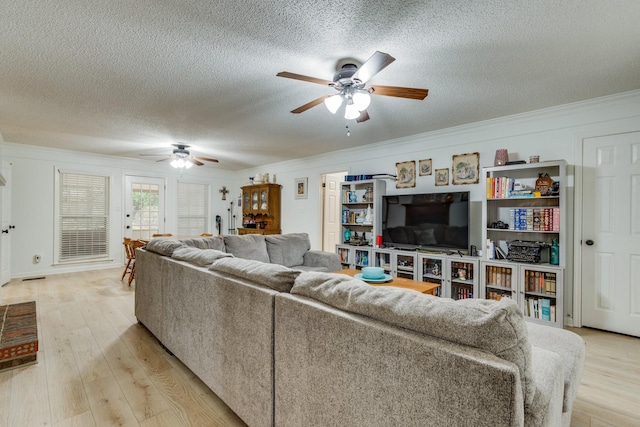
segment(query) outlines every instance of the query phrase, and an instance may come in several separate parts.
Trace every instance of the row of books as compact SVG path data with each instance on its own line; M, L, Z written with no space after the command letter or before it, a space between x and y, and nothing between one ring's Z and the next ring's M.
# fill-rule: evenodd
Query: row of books
M498 286L508 288L512 287L512 268L493 266L486 266L486 283L490 285Z
M556 305L552 304L552 300L545 298L537 298L529 297L525 299L525 315L533 318L556 322Z
M525 273L525 291L551 295L555 295L556 293L557 278L556 273L550 272L545 272L526 270Z
M451 297L456 300L463 299L474 298L473 292L473 288L459 287L452 287L451 292L452 293Z
M366 210L354 210L342 209L342 224L350 224L363 223L368 222L368 224L372 224L372 222L366 220Z
M511 299L512 297L511 293L499 292L490 291L488 292L487 293L487 299L489 299L499 301L504 298L507 298Z
M505 198L516 197L521 197L524 195L517 194L513 194L514 190L515 178L499 177L486 177L486 195L487 199Z
M509 218L508 225L510 230L529 231L560 231L560 208L513 208L509 210Z

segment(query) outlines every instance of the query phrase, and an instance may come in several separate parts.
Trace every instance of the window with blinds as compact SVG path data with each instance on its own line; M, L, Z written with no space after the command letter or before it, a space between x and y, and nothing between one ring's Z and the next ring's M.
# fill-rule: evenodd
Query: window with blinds
M208 205L209 185L196 183L178 182L177 201L178 211L177 228L179 236L194 236L199 235L208 231Z
M64 172L60 171L59 176L58 201L59 208L58 229L58 263L108 258L109 252L109 177Z

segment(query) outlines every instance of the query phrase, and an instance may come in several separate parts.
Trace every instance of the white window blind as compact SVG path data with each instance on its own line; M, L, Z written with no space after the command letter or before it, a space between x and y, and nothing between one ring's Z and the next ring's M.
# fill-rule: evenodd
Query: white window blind
M58 262L64 262L107 258L109 249L109 177L60 172L59 183L59 229L58 241L59 245Z
M178 226L177 228L179 236L194 236L207 232L208 226L208 203L209 186L205 184L178 182L177 207L178 205Z

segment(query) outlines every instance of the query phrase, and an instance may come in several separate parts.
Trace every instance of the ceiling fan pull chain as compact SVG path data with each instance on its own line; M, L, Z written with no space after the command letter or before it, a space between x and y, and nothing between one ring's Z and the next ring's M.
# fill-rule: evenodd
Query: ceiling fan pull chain
M348 124L346 125L347 133L346 131L347 136L351 136L350 135L349 125Z

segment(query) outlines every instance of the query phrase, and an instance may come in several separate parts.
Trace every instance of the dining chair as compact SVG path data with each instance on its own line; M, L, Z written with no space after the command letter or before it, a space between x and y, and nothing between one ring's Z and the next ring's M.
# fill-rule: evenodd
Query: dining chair
M170 233L164 234L160 234L156 233L151 235L153 236L151 237L171 237L174 236Z
M130 286L135 277L135 272L136 248L139 248L144 246L147 242L142 240L131 240L130 243L130 249L132 258L132 262L128 280L128 285Z
M125 265L124 269L122 273L121 280L122 281L128 272L130 272L132 266L132 262L134 255L131 250L132 245L131 244L131 239L126 237L123 239L123 243L125 250Z

